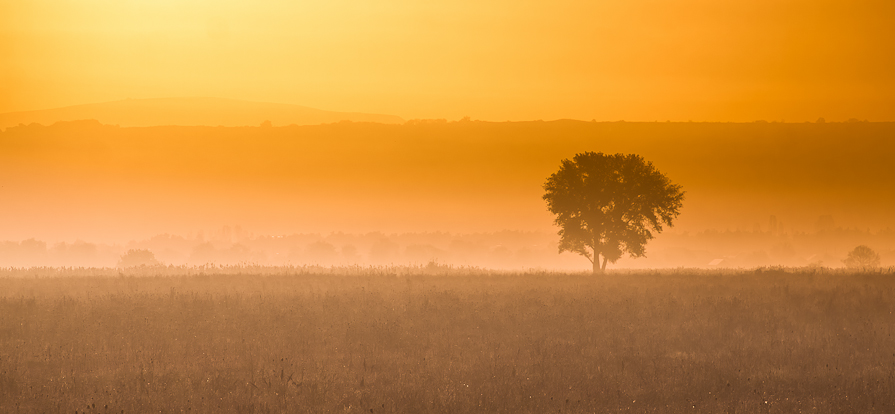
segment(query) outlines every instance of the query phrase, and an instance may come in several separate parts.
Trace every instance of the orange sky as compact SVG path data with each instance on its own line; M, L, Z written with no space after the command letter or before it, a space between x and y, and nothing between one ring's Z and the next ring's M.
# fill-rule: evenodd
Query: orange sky
M531 1L430 1L390 0L365 2L353 0L300 1L152 0L0 0L0 113L133 98L209 96L304 105L323 109L393 114L406 118L471 118L495 121L568 118L605 120L750 121L758 119L796 121L861 119L894 121L895 112L895 2L888 0L759 0L743 2L725 0Z

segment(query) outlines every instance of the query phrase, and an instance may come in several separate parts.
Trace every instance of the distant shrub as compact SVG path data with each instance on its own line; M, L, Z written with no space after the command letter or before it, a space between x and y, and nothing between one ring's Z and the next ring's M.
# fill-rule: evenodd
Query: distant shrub
M866 245L860 245L850 252L848 254L847 258L842 261L848 268L858 268L862 269L879 267L880 263L880 255Z
M127 251L124 255L122 255L117 265L120 268L146 266L157 266L161 264L155 257L151 251L144 249L132 249Z

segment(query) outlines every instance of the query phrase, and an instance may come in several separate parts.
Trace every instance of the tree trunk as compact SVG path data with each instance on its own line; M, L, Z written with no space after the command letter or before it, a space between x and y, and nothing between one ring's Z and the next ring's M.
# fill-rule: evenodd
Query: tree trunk
M598 254L597 256L596 254L593 260L593 275L597 275L602 274L602 270L600 266L600 262Z
M608 259L605 257L604 257L601 270L601 273L604 273L607 265Z

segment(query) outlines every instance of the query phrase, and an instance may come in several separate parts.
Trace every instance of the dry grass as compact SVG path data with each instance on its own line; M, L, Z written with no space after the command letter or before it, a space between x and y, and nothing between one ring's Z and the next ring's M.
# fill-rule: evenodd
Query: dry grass
M895 274L762 271L617 273L600 279L585 275L464 273L399 275L395 272L356 271L331 274L231 274L145 277L110 276L0 277L0 412L387 412L761 412L895 412Z

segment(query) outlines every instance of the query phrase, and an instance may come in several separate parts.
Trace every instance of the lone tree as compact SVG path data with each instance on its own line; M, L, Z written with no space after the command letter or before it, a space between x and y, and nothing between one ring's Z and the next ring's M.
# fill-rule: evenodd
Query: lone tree
M866 245L860 245L847 254L847 258L842 261L849 268L859 269L874 268L880 265L880 255Z
M614 263L626 252L632 257L644 257L646 242L654 237L653 232L662 232L664 223L672 227L672 220L678 216L684 196L681 185L672 184L668 178L640 156L633 154L621 154L607 155L602 153L586 152L574 156L572 160L564 159L559 170L550 176L544 186L546 193L543 198L547 203L549 211L556 215L555 223L559 226L559 252L568 251L583 255L592 262L594 274L603 273L608 262Z

